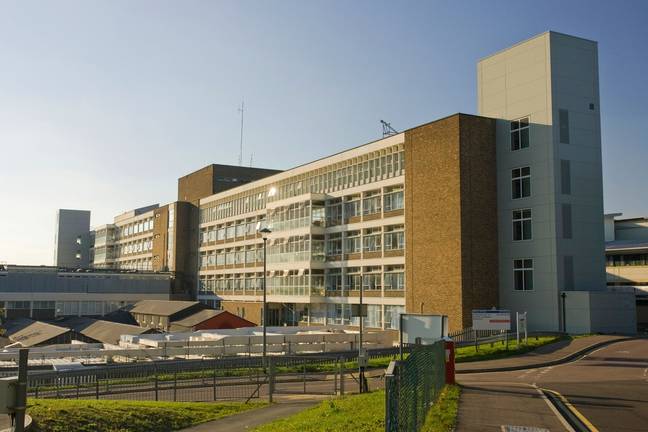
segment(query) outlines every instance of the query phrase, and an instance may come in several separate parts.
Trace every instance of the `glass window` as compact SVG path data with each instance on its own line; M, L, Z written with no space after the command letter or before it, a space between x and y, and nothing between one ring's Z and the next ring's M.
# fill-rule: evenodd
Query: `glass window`
M530 175L530 167L524 167L520 168L512 169L512 198L517 199L527 197L529 197L531 192Z
M398 225L392 226L385 227L385 231L384 238L385 244L384 246L385 250L400 250L404 249L405 238L404 235L404 229L402 225Z
M405 313L404 306L396 305L385 305L385 327L389 329L398 329L400 324L400 314Z
M513 241L532 240L532 226L531 209L523 209L519 210L515 210L512 212L513 228Z
M363 237L363 250L366 252L373 252L380 251L382 247L381 236L382 238L380 228L376 229L370 229L366 230L365 234Z
M386 272L384 275L384 280L385 290L405 290L405 275L403 271L399 272Z
M363 199L363 214L366 215L373 214L381 212L381 196L379 193L376 195L372 195L368 196Z
M515 120L510 123L511 129L511 150L514 151L530 147L529 146L529 118L525 117L517 120Z
M522 291L533 290L533 259L515 259L514 262L514 289L518 291Z
M401 190L399 191L391 192L384 195L384 209L386 212L396 210L403 209L404 205L404 198L403 191Z

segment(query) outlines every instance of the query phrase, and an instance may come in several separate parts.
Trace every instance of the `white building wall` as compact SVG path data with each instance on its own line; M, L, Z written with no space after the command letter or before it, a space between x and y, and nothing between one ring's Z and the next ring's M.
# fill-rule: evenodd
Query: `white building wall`
M605 289L600 136L596 43L573 37L547 32L481 60L478 64L478 107L480 115L501 119L497 128L498 212L500 275L500 306L519 312L528 311L530 328L559 331L561 318L559 295L565 284L563 270L564 254L574 255L574 284L569 288L584 289ZM513 259L533 258L533 291L514 291ZM529 116L530 125L530 147L511 151L509 121ZM532 240L513 241L512 211L516 209L532 209ZM531 197L512 199L511 169L527 166L531 168ZM559 144L558 107L570 110L570 144ZM570 159L571 173L571 196L561 196L561 159ZM572 239L564 240L561 222L563 202L572 204ZM595 103L595 114L588 113L589 103Z

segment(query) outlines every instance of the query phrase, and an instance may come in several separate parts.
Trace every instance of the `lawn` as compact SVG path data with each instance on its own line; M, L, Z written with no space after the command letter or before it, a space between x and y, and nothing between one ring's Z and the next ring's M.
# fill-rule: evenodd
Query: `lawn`
M515 339L508 342L508 347L502 342L480 344L477 351L474 345L461 347L456 350L456 363L476 361L490 360L522 354L533 350L541 346L556 342L564 339L564 336L540 336L537 338L533 337L528 339L528 343L518 345Z
M253 432L333 432L342 431L365 432L383 432L385 428L385 395L384 390L364 394L348 396L325 401L313 407L291 416L254 428ZM454 426L457 414L459 390L457 386L449 386L444 389L437 402L430 411L423 430L427 432L450 432Z
M267 405L264 403L196 403L93 400L29 399L27 412L34 418L35 432L170 432L201 423Z

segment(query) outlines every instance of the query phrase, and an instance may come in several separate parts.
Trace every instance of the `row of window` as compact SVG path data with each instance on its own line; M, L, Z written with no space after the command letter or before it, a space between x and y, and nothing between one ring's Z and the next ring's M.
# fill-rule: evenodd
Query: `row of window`
M405 306L395 305L367 305L367 315L362 322L365 327L372 328L399 329L400 314L405 313ZM327 309L326 324L349 325L359 326L359 317L352 317L352 305L348 304L329 304ZM317 322L311 315L310 322ZM323 325L323 320L320 321Z
M131 223L117 228L117 234L118 238L122 238L147 232L153 230L154 226L154 218L150 217L137 222Z
M402 175L404 171L404 153L400 145L393 148L387 149L310 172L281 182L273 187L256 189L246 196L215 204L211 207L202 208L200 212L200 222L204 223L254 211L264 209L267 202L289 198L307 193L326 193L376 181Z
M648 253L637 253L633 254L624 254L606 255L607 264L605 265L614 267L621 266L644 266L648 265Z
M388 226L349 231L342 233L332 233L325 235L304 235L268 240L267 249L269 263L311 261L325 261L328 257L332 258L344 254L352 254L364 252L376 252L398 250L404 250L405 240L404 226L400 224ZM263 261L263 242L243 247L219 249L201 252L200 267L240 264L252 264Z

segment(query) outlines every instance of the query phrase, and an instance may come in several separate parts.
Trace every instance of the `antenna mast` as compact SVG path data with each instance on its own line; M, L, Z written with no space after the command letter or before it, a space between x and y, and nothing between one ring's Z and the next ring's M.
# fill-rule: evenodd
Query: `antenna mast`
M242 101L241 104L240 108L238 110L240 114L241 117L240 122L240 145L238 161L238 165L242 167L243 159L243 136L244 114L244 101Z
M390 123L385 122L384 120L380 120L381 125L382 123L383 134L383 138L389 136L394 135L399 133L392 127Z

